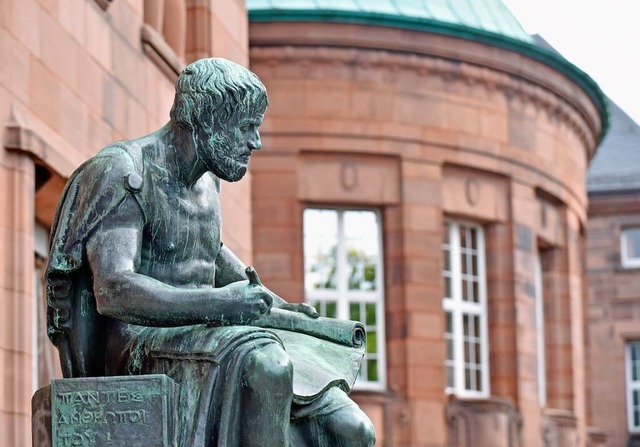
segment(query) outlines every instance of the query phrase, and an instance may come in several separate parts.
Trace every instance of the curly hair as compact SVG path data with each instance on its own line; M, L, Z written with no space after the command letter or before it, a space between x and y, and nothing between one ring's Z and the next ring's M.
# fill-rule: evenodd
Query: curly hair
M170 112L170 119L180 127L191 130L206 123L215 127L226 121L237 114L250 114L265 111L268 105L268 100L265 86L256 75L242 66L222 58L209 58L196 61L185 67L178 79L175 87L176 91L173 105Z

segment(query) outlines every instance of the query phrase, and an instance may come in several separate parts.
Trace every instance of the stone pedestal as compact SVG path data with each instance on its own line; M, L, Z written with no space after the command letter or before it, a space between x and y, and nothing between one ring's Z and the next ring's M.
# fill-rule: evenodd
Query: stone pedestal
M32 398L32 437L33 447L107 446L112 447L176 447L177 421L177 412L175 407L178 395L178 385L165 375L145 375L143 376L126 376L53 380L51 384L38 390Z

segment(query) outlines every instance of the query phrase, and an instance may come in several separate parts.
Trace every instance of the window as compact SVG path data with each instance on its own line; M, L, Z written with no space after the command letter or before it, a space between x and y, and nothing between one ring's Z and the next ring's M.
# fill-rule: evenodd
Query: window
M636 228L628 228L623 230L621 236L621 255L623 267L640 267L640 227Z
M480 226L464 223L449 221L444 224L444 235L442 247L444 258L443 276L445 293L443 300L443 307L445 315L446 366L446 392L461 396L478 397L485 396L489 394L486 301L486 288L484 252L484 233Z
M304 231L304 269L305 298L308 303L315 306L322 316L360 321L365 325L367 332L367 349L356 385L360 389L379 389L385 386L385 355L383 273L382 266L381 233L379 214L372 210L325 209L309 208L304 211L303 221Z
M542 407L546 406L547 401L546 394L546 356L545 341L544 318L544 290L543 286L542 253L538 251L535 261L535 302L536 324L537 364L538 388L538 399L539 403Z
M629 431L633 433L640 433L640 341L636 341L627 343L626 362L627 394L628 423Z

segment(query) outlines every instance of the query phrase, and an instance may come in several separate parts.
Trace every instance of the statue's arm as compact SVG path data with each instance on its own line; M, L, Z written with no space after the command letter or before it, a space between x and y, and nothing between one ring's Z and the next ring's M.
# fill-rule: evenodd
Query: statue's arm
M248 279L246 272L246 265L226 246L223 244L216 260L216 287L221 287L234 282ZM273 307L303 313L313 318L317 318L319 315L315 308L305 303L289 303L278 295L265 287L265 288L271 295L273 302Z
M216 325L249 323L268 311L271 306L271 296L263 287L244 281L234 281L221 288L179 288L137 272L141 257L143 217L139 206L132 196L127 196L116 212L105 218L89 237L86 246L87 258L93 274L93 284L98 313L129 323L150 326L176 326L206 323Z
M215 287L223 287L233 282L247 280L247 276L245 272L247 267L226 245L222 245L216 259L216 274ZM286 300L269 290L273 299L273 305L279 308L282 304L286 304Z

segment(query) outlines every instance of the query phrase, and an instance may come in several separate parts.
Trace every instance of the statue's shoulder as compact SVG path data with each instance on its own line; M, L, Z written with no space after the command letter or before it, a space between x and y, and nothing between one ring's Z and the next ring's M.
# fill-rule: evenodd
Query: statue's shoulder
M121 182L123 187L130 192L137 193L143 188L144 166L141 147L133 140L122 140L106 147L79 167L69 180L70 182L74 180L91 189L107 186L111 188L118 187L116 183Z
M143 189L144 166L140 146L131 141L121 141L108 146L77 168L67 181L52 222L50 264L56 265L57 256L62 256L66 259L73 259L74 262L60 263L70 271L75 270L76 266L82 263L81 249L86 239L96 226L105 218L130 194L137 195Z

